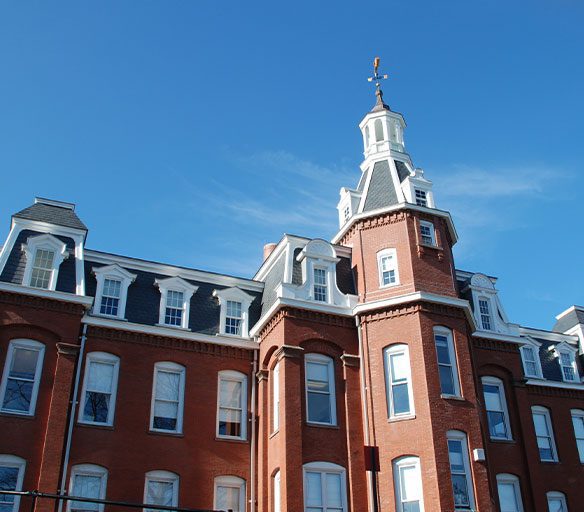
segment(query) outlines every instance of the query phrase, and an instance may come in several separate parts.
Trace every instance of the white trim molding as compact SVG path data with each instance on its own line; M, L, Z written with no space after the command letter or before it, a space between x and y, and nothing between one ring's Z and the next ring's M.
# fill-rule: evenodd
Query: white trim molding
M337 426L336 399L336 391L335 366L332 358L325 355L314 353L307 353L304 358L305 362L304 366L305 374L304 382L305 386L306 414L306 423L311 424L333 426ZM318 402L321 397L326 397L329 406L328 417L328 421L326 418L314 417L314 412L311 413L311 403ZM309 373L309 367L315 368L317 372ZM322 379L320 374L324 370L326 380ZM310 382L316 383L311 387Z
M318 509L327 511L335 509L341 512L347 512L346 472L345 468L334 463L317 461L304 464L303 468L304 510ZM340 485L334 487L331 491L335 489L339 490L340 496L335 497L340 499L335 501L334 506L328 506L328 499L331 495L327 488L327 481L329 476L338 478ZM310 498L317 498L313 503ZM340 500L341 508L337 505ZM319 491L320 496L317 496L317 491Z
M67 250L66 244L51 234L43 234L31 236L27 239L26 243L22 245L22 249L25 253L26 257L26 264L23 276L22 285L53 291L55 290L58 278L59 268L64 259L68 258L69 254ZM36 262L39 251L44 251L52 255L51 260L46 262L47 266L35 267ZM34 274L35 270L42 272L48 272L49 276L46 280L46 285L33 284L33 277L37 283L44 282L45 279Z
M396 512L405 512L413 509L409 507L418 505L417 511L424 512L423 493L423 484L421 476L420 461L419 457L415 456L403 456L393 460L394 485L396 504Z
M25 286L13 284L12 283L0 282L0 291L23 294L31 296L57 300L64 302L74 303L83 305L87 309L91 308L94 301L94 297L82 296L65 292L45 290L38 288L32 288Z
M180 479L178 474L164 470L155 470L145 473L145 479L143 503L148 504L174 507L178 507L179 489L179 485ZM150 492L152 488L150 484L155 484L156 482L165 485L171 484L172 488L172 493L170 503L168 503L165 495L153 496ZM159 512L158 509L143 508L143 512Z
M246 481L240 477L234 476L219 476L214 478L214 510L225 510L229 509L235 512L246 512ZM237 491L237 504L226 502L227 495L221 492L220 489L232 489ZM237 505L237 509L232 506Z
M247 440L247 376L240 372L231 370L223 370L218 373L216 431L217 438L226 439Z
M134 282L137 276L127 271L118 265L114 264L101 267L93 267L91 272L95 275L97 283L96 293L93 310L93 314L112 318L125 319L125 315L128 289L131 283ZM110 295L105 297L106 303L102 304L104 297L104 287L106 279L107 280L119 283L117 298L110 290ZM116 314L110 313L108 315L107 311L116 311Z
M163 279L155 279L155 285L159 288L161 295L159 309L159 321L158 325L163 326L188 330L190 311L190 301L193 294L198 290L198 286L191 284L179 277L172 277Z
M220 329L218 335L231 336L237 336L245 338L249 337L249 308L255 297L236 287L222 289L217 289L213 291L213 296L217 298L220 306ZM236 309L236 304L240 304L240 314L238 315L232 311L228 314L228 308ZM228 329L227 322L228 316L230 320L230 324ZM235 332L227 332L229 330Z
M71 472L69 486L69 496L74 496L88 498L105 499L108 475L107 469L101 466L93 464L79 464L71 467ZM89 495L81 493L77 494L76 487L76 478L99 478L100 482L100 486L98 491L97 496ZM67 512L83 511L85 510L83 502L67 501ZM98 507L99 512L104 512L104 504L99 504Z
M26 467L26 463L25 459L13 455L5 454L0 454L0 468L16 469L17 471L16 479L14 487L10 488L7 484L4 480L2 490L13 491L22 491L23 480ZM11 501L9 501L10 496L0 495L0 505L2 510L6 512L16 512L19 510L20 496L13 496Z
M519 478L515 475L505 473L501 473L496 475L498 497L501 511L506 512L523 512L524 510L522 500L520 483Z

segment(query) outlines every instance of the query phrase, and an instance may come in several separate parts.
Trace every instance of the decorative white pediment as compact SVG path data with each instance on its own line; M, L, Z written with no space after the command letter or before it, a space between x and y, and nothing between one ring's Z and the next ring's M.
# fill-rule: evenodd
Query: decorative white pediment
M104 266L91 268L96 278L97 284L96 293L93 310L93 314L103 316L107 316L120 319L124 319L127 300L127 294L130 284L135 281L137 276L129 272L117 264L113 264ZM104 296L104 285L106 280L120 281L118 297L110 297L109 301L117 300L115 309L107 305L109 295Z
M220 332L217 334L235 336L248 337L249 333L249 308L255 297L236 287L222 289L217 289L213 291L213 296L218 298L220 306ZM230 323L228 327L228 302L235 302L241 304L241 310L240 315L230 317Z
M335 248L328 242L321 239L314 239L309 242L300 253L296 260L301 261L305 258L311 258L336 262L340 259L337 258Z
M56 237L50 234L43 234L29 237L24 245L22 245L22 249L25 253L26 257L26 265L23 277L23 285L39 287L50 290L55 290L56 286L59 268L64 259L67 259L69 255L66 244ZM44 250L53 253L51 268L45 268L51 273L47 283L46 281L40 286L31 282L33 275L33 268L36 255L38 250Z
M131 282L135 281L137 275L131 273L117 264L113 264L100 267L92 267L92 273L97 277L101 275L106 277L110 276L115 277L122 280L127 280Z
M495 288L491 280L487 276L483 274L477 273L472 276L470 283L472 287L483 288L483 289L495 291Z
M185 292L185 294L191 296L198 290L198 286L193 285L189 283L183 279L179 277L170 277L172 278L159 279L155 279L155 285L159 287L161 290L166 289L166 290L170 289Z

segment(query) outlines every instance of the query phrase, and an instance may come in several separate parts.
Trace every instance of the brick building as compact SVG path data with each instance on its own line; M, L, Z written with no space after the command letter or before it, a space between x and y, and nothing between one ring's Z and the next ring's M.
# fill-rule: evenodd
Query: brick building
M459 511L581 511L584 476L584 387L580 363L584 333L584 308L574 306L559 315L553 332L519 326L507 318L492 277L456 269L451 251L458 237L449 212L436 208L431 184L404 149L404 118L385 105L379 89L376 104L360 123L365 155L356 189L341 189L338 232L331 242L289 235L264 248L264 261L252 280L86 249L87 230L71 204L40 198L14 216L0 255L0 430L0 487L176 507L263 512ZM115 506L76 502L64 504L40 500L37 510L101 511ZM1 512L16 512L20 499L0 495Z

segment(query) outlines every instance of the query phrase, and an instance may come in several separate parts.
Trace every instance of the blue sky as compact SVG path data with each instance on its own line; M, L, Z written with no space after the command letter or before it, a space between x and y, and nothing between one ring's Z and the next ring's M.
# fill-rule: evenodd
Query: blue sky
M584 279L582 223L584 83L584 4L576 0L492 1L279 2L141 1L3 2L0 8L0 171L4 185L0 198L0 214L7 234L10 214L29 205L36 195L76 202L78 213L90 229L88 247L122 254L250 277L260 263L263 243L279 240L284 232L329 238L337 231L336 205L340 186L356 186L362 152L358 123L375 101L367 80L374 55L381 55L383 70L392 76L384 86L386 102L407 118L406 145L414 161L434 183L437 206L451 211L461 239L455 248L457 267L498 276L502 299L512 321L549 329L555 315L573 303L584 304Z

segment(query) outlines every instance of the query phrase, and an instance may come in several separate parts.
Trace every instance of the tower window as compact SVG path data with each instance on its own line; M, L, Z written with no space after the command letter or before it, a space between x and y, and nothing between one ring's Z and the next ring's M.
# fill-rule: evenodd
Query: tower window
M420 228L421 240L423 244L432 246L436 246L434 225L432 223L425 221L420 221Z
M30 286L38 288L48 289L51 279L53 271L53 263L55 252L44 249L38 249L36 252L32 269L30 282Z
M388 402L388 410L390 418L408 417L413 415L413 398L409 355L408 346L404 344L391 345L386 349L385 354L386 371Z
M49 234L32 236L27 239L26 244L23 244L23 249L26 255L26 266L24 272L22 283L27 286L49 290L55 290L58 276L59 267L63 260L68 257L66 244L59 239Z
M415 199L416 205L426 207L427 205L427 196L426 191L416 188L415 189Z
M381 119L377 119L374 124L376 142L382 142L384 139L383 127Z
M347 204L344 209L344 214L343 212L345 223L350 217L350 208Z
M326 270L321 268L314 268L314 300L321 302L327 302L327 281Z
M460 389L454 344L451 331L441 327L437 327L434 331L434 335L437 357L441 390L441 394L447 396L460 396Z
M335 381L334 376L334 367L333 360L329 357L317 354L307 354L305 358L305 382L307 413L307 422L312 423L331 425L336 425Z
M378 261L379 275L380 287L389 286L399 284L399 279L396 249L386 249L379 252L377 256Z
M569 352L565 352L561 351L563 352L559 352L560 358L560 362L562 370L563 380L567 382L572 382L576 381L575 359L573 354Z

